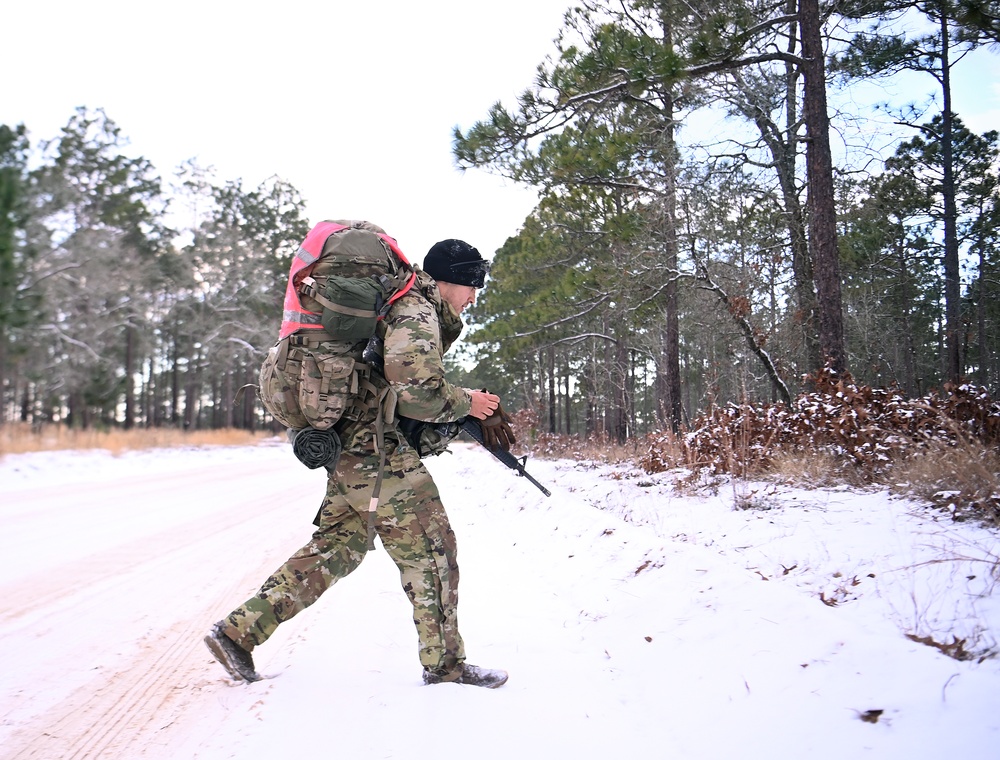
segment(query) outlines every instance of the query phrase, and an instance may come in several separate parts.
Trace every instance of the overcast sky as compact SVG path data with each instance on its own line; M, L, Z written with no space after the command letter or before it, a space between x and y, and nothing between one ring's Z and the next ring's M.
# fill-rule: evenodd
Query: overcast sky
M537 66L550 53L569 0L505 0L500 4L445 0L422 2L355 0L249 2L174 0L168 3L47 1L6 3L2 16L0 123L27 125L33 142L56 136L78 107L103 108L130 140L134 151L152 161L164 177L188 157L215 168L219 180L242 178L249 189L274 174L293 184L305 196L311 221L327 218L366 218L383 226L417 262L434 241L450 237L464 238L490 256L513 233L534 206L534 194L480 171L460 172L451 154L452 128L472 126L497 99L509 102L531 83Z
M509 0L487 3L464 0L349 0L261 2L254 0L179 0L156 4L117 0L8 2L2 13L0 124L26 124L33 142L55 137L79 106L104 109L130 140L135 153L148 158L166 179L187 158L214 168L219 180L243 179L247 189L276 174L303 193L311 222L327 218L366 218L383 226L417 262L434 241L450 237L464 238L490 257L517 230L534 205L533 193L478 170L461 173L455 166L451 151L453 127L469 128L499 99L508 104L532 82L537 65L555 50L552 41L572 0ZM1000 125L996 54L985 65L967 69L972 83L956 93L956 108L976 131Z

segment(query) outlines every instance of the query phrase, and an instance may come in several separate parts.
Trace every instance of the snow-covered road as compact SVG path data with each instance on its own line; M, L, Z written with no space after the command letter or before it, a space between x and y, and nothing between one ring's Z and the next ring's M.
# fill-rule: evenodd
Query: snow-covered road
M495 692L451 685L422 687L414 631L395 569L382 550L254 653L260 671L278 676L250 686L229 683L200 641L209 625L256 590L261 581L308 537L325 478L302 468L278 442L261 447L143 452L116 458L97 452L8 456L0 467L0 758L246 759L302 756L380 758L720 758L913 760L946 756L990 760L1000 757L1000 670L996 659L961 663L902 635L909 630L945 642L947 629L987 647L1000 629L988 559L997 553L995 534L974 527L942 525L885 494L761 487L756 510L733 511L733 496L679 495L670 478L574 463L529 461L529 470L554 492L550 500L469 445L430 461L458 534L462 569L461 623L471 663L510 670L510 683Z
M285 494L290 467L284 457L261 457L262 449L214 465L200 466L196 457L177 458L176 470L160 468L146 457L137 457L134 470L118 467L113 477L92 480L85 469L79 472L85 482L64 481L57 460L38 473L37 486L3 494L0 611L0 687L3 720L2 757L51 759L58 757L101 758L141 757L157 747L168 750L178 737L219 728L199 722L204 688L218 683L218 674L205 667L205 649L201 641L206 625L270 571L278 554L296 549L309 525L289 518L289 497L309 501L316 489L299 481Z

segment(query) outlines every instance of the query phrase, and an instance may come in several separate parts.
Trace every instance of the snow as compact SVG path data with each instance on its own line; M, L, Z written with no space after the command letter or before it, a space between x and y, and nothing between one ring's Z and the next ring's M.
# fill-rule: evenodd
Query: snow
M1000 758L1000 659L985 656L997 651L1000 610L995 592L1000 551L997 533L879 491L733 481L693 487L678 473L648 474L621 466L528 459L528 471L553 492L550 499L469 444L429 461L458 536L462 573L460 619L470 663L509 670L511 680L499 690L421 685L415 633L396 570L382 549L254 653L259 670L274 677L252 685L232 684L201 643L209 625L246 599L308 537L325 478L295 462L287 445L277 440L255 447L156 450L114 456L96 451L7 455L0 467L0 757L196 758L208 760L311 756L378 758L644 758L780 760ZM940 651L950 646L971 656L961 662Z

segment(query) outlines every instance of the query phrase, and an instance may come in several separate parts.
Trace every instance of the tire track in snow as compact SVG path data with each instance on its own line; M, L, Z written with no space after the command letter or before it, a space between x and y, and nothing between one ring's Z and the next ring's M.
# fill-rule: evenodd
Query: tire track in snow
M134 570L148 563L163 563L165 556L197 541L215 541L218 535L234 529L234 517L244 524L282 508L275 505L288 498L285 493L275 488L274 492L223 511L214 512L156 533L131 540L100 553L32 573L28 585L21 580L0 586L0 596L4 601L4 609L0 611L0 624L6 627L19 618L41 609L50 610L65 599L77 604L87 602L79 598L81 586L92 587L99 584L120 585L129 583L129 575L122 575L122 569ZM222 484L234 477L243 477L260 470L259 466L221 479ZM177 485L177 476L157 483L159 488ZM142 489L149 489L151 484L143 482Z
M194 480L181 472L162 482L161 499L189 499L221 484L230 492L234 477L242 483L238 493L253 493L252 499L230 495L232 506L116 547L111 551L75 561L33 577L30 589L15 583L0 588L6 602L18 599L0 614L5 633L16 623L21 641L26 633L35 636L40 648L67 648L59 655L79 669L79 658L95 657L81 684L61 684L60 668L42 664L31 684L18 684L0 723L0 737L5 759L103 758L175 757L170 748L178 739L190 740L192 733L211 734L212 726L199 726L196 708L204 690L217 689L226 679L201 642L210 623L239 602L308 535L308 512L321 496L321 484L297 482L287 493L278 467L253 466L251 477L245 464L212 468L211 483ZM101 622L93 627L99 639L105 611L123 616L124 639L114 642L86 640L86 618L96 616ZM135 483L123 489L118 482L106 487L108 499L134 494ZM39 708L32 706L33 697L56 693L58 701ZM130 594L145 605L143 609L116 609ZM78 643L73 626L84 629ZM15 727L4 737L4 726Z

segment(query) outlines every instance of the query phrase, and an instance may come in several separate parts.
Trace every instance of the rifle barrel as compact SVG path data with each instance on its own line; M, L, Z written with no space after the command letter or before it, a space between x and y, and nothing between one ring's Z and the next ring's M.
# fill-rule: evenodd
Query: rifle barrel
M520 470L520 474L527 478L530 482L534 485L547 496L551 496L550 491L540 483L533 477L522 468Z

